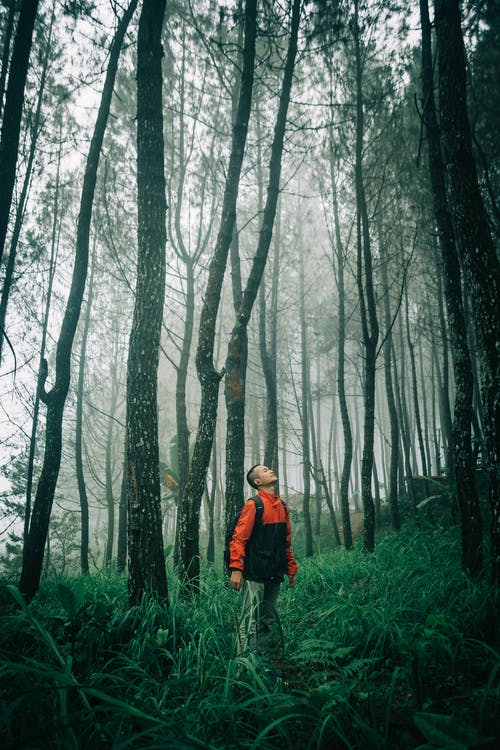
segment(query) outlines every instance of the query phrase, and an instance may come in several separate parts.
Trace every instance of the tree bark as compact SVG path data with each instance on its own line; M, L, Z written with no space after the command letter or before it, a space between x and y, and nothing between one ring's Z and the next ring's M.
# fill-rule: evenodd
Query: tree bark
M23 0L20 9L11 59L10 63L0 139L0 184L3 188L0 192L0 265L3 256L16 173L25 85L27 77L34 25L39 3L39 0Z
M493 243L479 186L476 167L473 154L467 110L466 72L459 4L458 0L435 0L435 16L439 77L439 96L441 129L448 179L449 203L465 286L470 294L481 365L482 397L484 413L485 439L487 449L491 535L491 572L493 581L500 581L500 494L499 490L500 396L499 354L500 328L500 268Z
M29 533L24 546L22 567L19 588L28 598L32 598L38 589L53 500L60 466L62 442L62 423L65 402L70 383L72 346L81 308L88 266L89 237L93 203L100 154L109 113L120 50L127 27L138 1L132 0L119 23L112 43L107 71L98 114L90 147L84 176L78 221L75 260L70 291L57 345L55 384L49 392L44 389L49 365L44 361L39 381L40 397L47 406L46 434L44 459L32 513Z
M144 0L139 21L137 52L137 164L138 242L137 277L134 312L129 344L127 372L127 449L128 549L129 557L128 580L130 606L138 605L144 593L153 594L163 598L168 596L162 534L159 464L157 388L159 351L165 292L166 203L164 159L162 92L162 50L161 37L166 1L162 0Z
M473 376L467 340L467 330L462 300L460 268L446 193L444 168L439 135L439 128L434 104L431 41L431 30L428 12L427 0L421 0L422 44L422 77L424 108L423 112L427 128L429 163L435 215L438 229L445 288L445 294L455 380L455 398L453 432L453 461L457 496L461 519L462 561L463 568L471 573L478 572L482 565L482 527L476 488L471 441L471 429L473 394Z

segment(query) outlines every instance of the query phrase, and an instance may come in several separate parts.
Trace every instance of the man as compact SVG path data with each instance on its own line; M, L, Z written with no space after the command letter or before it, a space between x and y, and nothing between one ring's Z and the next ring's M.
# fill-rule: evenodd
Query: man
M275 490L278 476L269 468L258 463L247 472L247 481L255 489L263 505L260 522L255 520L258 512L256 503L252 497L244 504L229 547L230 553L231 587L239 592L243 587L242 620L240 631L239 653L244 650L247 640L251 649L264 650L268 647L275 615L275 608L281 584L286 573L289 581L288 587L294 586L298 567L291 548L291 530L288 509Z

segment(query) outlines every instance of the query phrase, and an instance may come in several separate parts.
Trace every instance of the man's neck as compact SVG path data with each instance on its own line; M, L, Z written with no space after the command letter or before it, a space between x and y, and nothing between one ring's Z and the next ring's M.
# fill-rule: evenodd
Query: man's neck
M262 486L258 489L261 490L266 493L270 495L276 495L275 484L272 485L264 486Z

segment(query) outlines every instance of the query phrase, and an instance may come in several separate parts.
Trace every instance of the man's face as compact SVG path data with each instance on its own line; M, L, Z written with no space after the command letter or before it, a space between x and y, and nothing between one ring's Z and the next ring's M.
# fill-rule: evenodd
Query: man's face
M259 488L264 488L268 486L273 486L277 481L277 477L274 471L266 466L262 465L258 465L253 471L253 480L255 485Z

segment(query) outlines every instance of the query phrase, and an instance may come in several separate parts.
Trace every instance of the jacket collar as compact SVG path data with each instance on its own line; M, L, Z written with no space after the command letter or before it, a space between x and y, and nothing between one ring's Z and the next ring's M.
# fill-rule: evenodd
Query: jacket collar
M275 492L267 492L267 491L263 489L259 489L258 491L258 495L260 496L262 500L267 499L271 501L271 502L275 502L279 499L279 495Z

